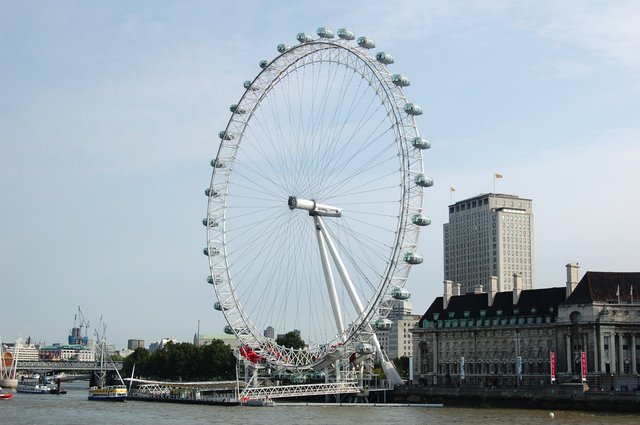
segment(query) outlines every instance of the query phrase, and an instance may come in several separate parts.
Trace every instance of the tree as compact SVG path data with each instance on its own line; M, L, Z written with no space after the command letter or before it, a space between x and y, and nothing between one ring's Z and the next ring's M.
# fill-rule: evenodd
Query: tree
M289 331L285 335L277 337L276 343L279 345L295 349L300 349L306 347L305 341L300 338L299 332L293 331Z

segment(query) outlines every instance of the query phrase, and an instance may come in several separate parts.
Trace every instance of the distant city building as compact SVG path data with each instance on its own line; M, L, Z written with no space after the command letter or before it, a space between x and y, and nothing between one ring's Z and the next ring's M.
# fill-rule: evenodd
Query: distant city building
M491 276L497 276L498 291L513 290L513 275L519 272L522 276L523 289L533 289L535 285L534 224L531 200L512 195L490 193L463 200L449 206L449 222L444 224L444 279L461 284L461 294L472 293L482 289L477 287L486 284Z
M115 354L120 356L123 358L125 358L132 354L136 350L126 349L116 350ZM141 347L144 348L144 347L145 346Z
M38 347L32 343L29 338L26 343L19 339L14 343L3 344L3 353L9 353L11 359L16 358L18 362L23 361L37 361L40 359Z
M210 344L215 340L221 340L224 344L229 345L232 350L240 346L240 341L234 335L222 334L215 334L211 335L207 334L194 334L194 345L201 345L199 346Z
M149 351L152 352L156 351L157 349L161 349L167 344L170 342L174 344L178 344L181 342L180 341L168 338L164 338L160 340L150 344L149 347Z
M570 262L567 266L567 281L565 287L537 289L522 289L520 277L516 274L514 288L510 291L497 291L497 278L490 279L487 293L457 294L451 288L452 282L445 281L444 296L436 298L413 330L414 340L414 378L424 385L466 385L505 388L547 386L551 381L553 358L557 383L581 382L583 358L586 366L586 381L590 388L631 390L638 387L638 375L640 368L640 273L587 272L578 283L579 265Z
M263 335L264 336L271 339L274 339L275 335L275 331L273 327L271 326L269 326L264 330Z
M83 361L92 362L96 360L95 353L93 350L83 345L65 345L55 344L48 346L41 346L39 350L39 357L44 360L63 361Z
M144 348L145 346L145 341L141 339L129 339L127 343L127 349L134 351L138 348Z
M397 300L394 304L391 312L388 317L392 322L390 330L386 331L379 331L376 333L382 349L387 355L391 359L411 356L413 351L413 337L411 330L417 323L422 315L411 314L411 304L407 301L403 301Z

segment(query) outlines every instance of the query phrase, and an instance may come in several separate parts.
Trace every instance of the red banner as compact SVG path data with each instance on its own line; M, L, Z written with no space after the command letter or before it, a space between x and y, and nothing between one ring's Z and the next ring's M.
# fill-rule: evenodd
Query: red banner
M556 359L555 352L551 351L553 352L550 352L550 364L551 378L551 382L555 382L556 378Z
M584 352L581 352L581 363L582 381L585 382L586 382L587 372L587 363L586 352L582 351Z

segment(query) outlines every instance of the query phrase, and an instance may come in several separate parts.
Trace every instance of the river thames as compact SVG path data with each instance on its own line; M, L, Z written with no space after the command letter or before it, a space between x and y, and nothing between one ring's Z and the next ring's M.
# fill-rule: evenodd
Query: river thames
M362 424L518 424L612 424L640 424L640 415L565 411L554 411L554 419L549 416L550 411L542 410L452 408L404 407L286 406L264 407L228 407L189 405L128 401L124 403L87 401L88 388L86 383L69 383L62 387L69 392L64 395L39 395L14 393L13 399L0 401L0 423L21 425L25 424L132 424L137 425L186 424L341 424L349 425Z

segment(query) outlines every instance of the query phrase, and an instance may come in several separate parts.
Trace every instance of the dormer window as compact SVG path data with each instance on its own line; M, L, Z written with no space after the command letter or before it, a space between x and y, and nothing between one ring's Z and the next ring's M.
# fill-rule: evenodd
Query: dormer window
M470 311L464 311L464 317L465 319L469 318L470 314Z
M448 317L449 319L453 319L455 315L455 312L448 312Z
M503 312L503 310L498 310L497 309L496 314L498 317L502 316Z
M518 315L520 313L520 309L518 308L514 308L513 311L514 315Z
M439 318L439 313L433 313L433 320L438 320Z
M480 317L483 318L486 316L486 310L480 310Z

